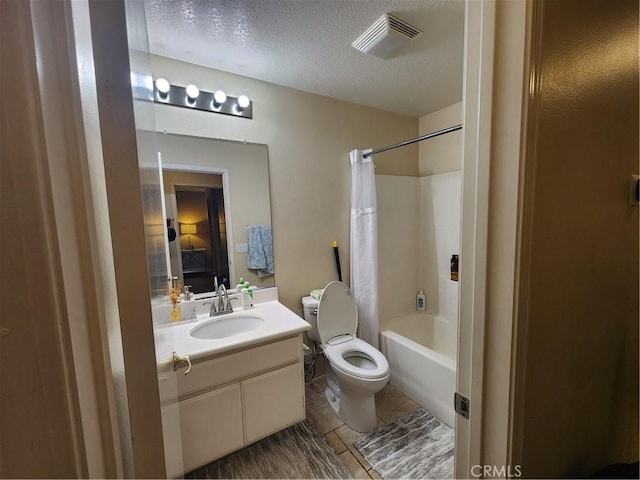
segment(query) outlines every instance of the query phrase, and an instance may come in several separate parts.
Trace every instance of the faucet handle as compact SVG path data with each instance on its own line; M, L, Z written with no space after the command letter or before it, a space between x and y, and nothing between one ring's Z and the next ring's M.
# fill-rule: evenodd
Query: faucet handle
M211 300L213 301L208 301L203 303L203 305L211 305L210 309L210 313L209 316L213 316L216 312L217 314L217 309L215 303L215 301Z
M231 300L227 295L225 299L226 301L225 311L230 312L234 312Z

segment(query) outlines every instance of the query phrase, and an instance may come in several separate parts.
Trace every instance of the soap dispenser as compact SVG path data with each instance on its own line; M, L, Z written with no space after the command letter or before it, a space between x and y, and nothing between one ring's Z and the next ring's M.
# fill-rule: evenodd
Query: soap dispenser
M420 290L416 297L416 309L420 311L424 311L426 308L426 297L423 291L421 290Z
M243 310L245 310L253 308L253 292L248 282L244 280L244 283L240 291L241 293L242 306Z
M190 286L185 285L183 289L184 301L180 304L182 309L182 320L192 320L196 319L196 305L193 292L190 291Z

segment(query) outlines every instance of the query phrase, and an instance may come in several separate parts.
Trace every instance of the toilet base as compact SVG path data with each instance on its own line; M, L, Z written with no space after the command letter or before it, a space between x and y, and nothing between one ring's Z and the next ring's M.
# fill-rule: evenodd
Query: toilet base
M348 394L341 390L336 381L335 376L331 368L328 368L326 377L327 383L325 394L327 401L336 414L347 426L356 431L362 433L366 433L374 430L377 426L377 417L375 405L375 394L368 392L361 394L355 394L351 392Z

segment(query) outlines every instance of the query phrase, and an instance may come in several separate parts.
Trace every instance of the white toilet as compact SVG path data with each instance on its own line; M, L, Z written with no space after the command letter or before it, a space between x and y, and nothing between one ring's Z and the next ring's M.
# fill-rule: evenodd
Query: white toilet
M376 428L377 422L375 407L375 393L382 389L388 382L390 375L389 365L383 354L373 346L355 337L358 321L357 310L353 296L348 286L341 282L336 281L327 285L319 302L311 296L302 298L305 319L312 327L308 334L310 339L320 344L328 361L326 374L327 388L325 392L328 401L338 416L351 428L359 432L368 432Z

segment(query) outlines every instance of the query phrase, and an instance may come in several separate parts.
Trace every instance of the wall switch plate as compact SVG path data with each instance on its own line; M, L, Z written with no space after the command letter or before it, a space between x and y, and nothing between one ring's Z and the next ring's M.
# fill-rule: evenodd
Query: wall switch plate
M640 175L632 175L631 178L629 197L629 201L630 205L640 205Z
M241 253L247 253L248 249L248 245L245 243L237 243L236 246L236 253L240 254Z

